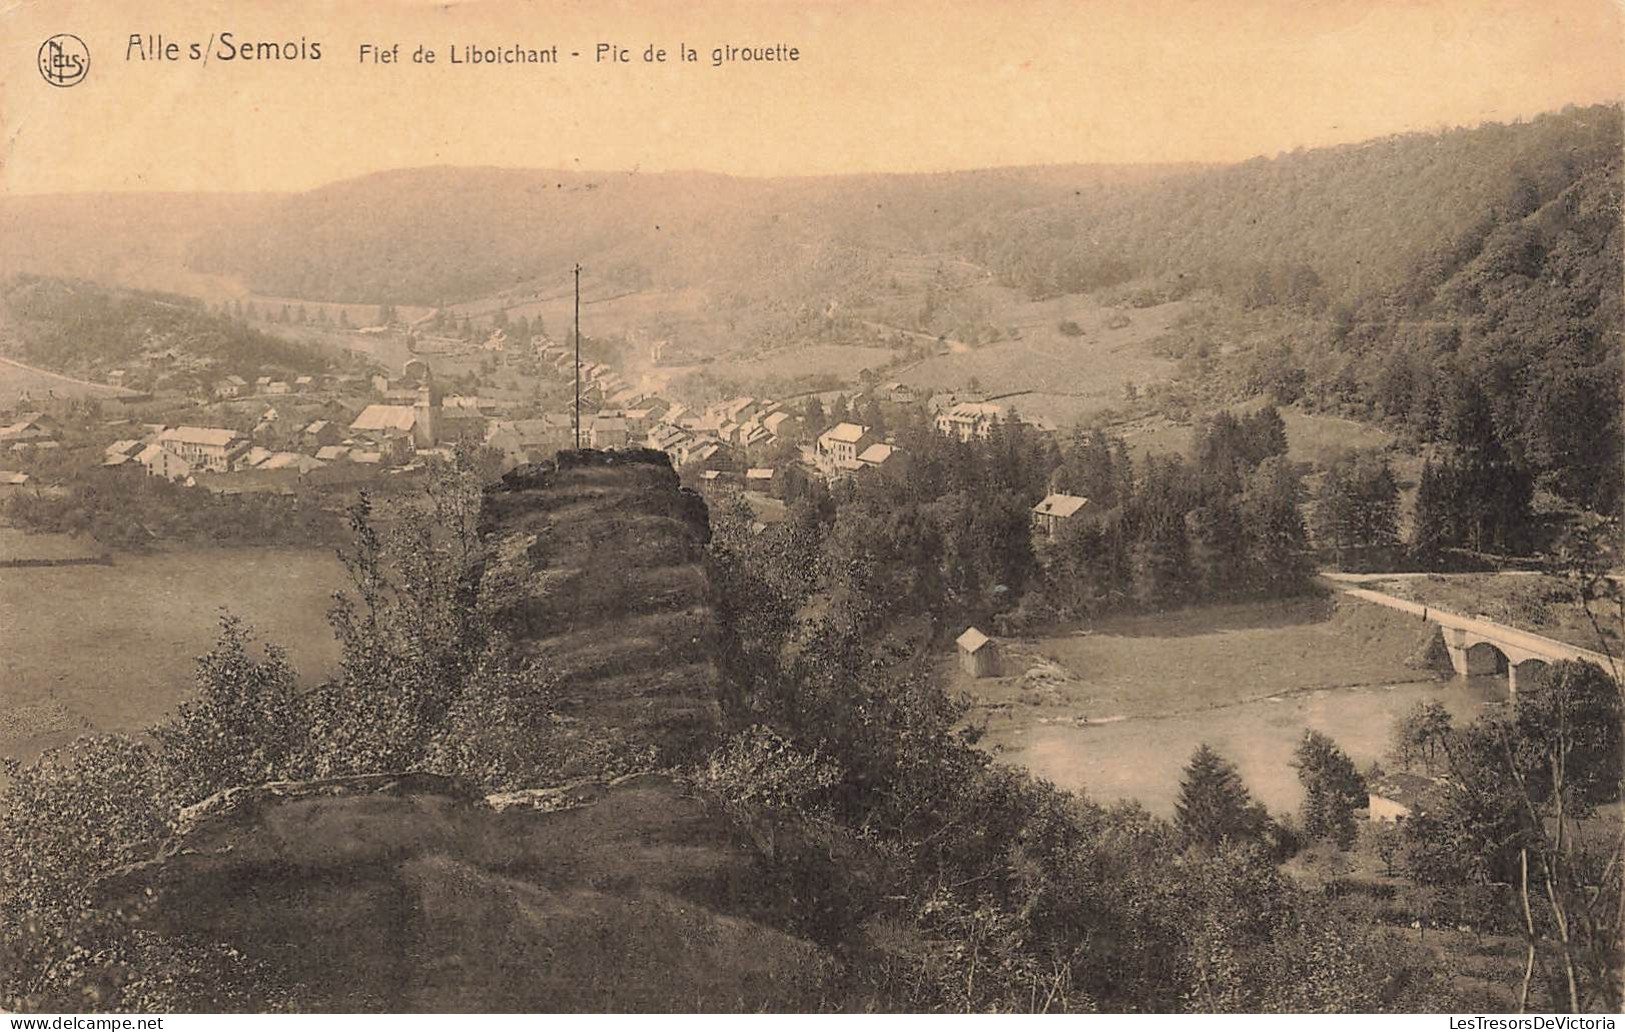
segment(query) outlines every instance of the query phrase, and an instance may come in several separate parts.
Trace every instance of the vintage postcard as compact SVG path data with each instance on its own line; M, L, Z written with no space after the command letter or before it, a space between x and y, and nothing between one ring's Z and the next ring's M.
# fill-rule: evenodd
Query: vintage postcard
M1455 1015L1560 1014L1568 1023L1497 1027L1611 1029L1622 1004L1622 694L1622 121L1625 9L1617 0L136 0L10 0L0 13L0 1007L18 1028L190 1028L181 1015L702 1014L1215 1013ZM85 1024L80 1014L141 1015L141 1024Z

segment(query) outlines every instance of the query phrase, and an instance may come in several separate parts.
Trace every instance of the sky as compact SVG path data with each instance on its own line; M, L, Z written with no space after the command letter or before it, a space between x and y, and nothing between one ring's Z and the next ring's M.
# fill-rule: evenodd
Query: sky
M1052 163L1224 162L1411 131L1506 120L1625 96L1624 0L758 0L362 2L0 0L0 193L13 194L101 191L295 191L379 170L435 164L601 170L699 169L741 175L913 172ZM48 83L37 66L42 43L59 32L79 36L91 57L84 79L69 88ZM559 48L559 64L450 64L450 49L467 46ZM222 40L231 41L320 44L321 60L223 61ZM795 62L711 65L711 49L724 44L797 47ZM178 45L179 61L138 60L129 38L159 36ZM362 60L362 44L399 48L396 64ZM600 42L629 50L627 63L594 61ZM420 45L438 52L434 65L411 61ZM650 44L667 51L665 64L641 59ZM685 43L701 60L679 61ZM194 42L211 60L189 59Z

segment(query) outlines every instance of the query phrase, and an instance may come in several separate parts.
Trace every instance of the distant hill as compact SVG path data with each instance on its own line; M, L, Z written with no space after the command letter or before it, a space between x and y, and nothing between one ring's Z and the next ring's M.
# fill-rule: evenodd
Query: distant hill
M851 295L871 287L896 255L936 254L978 262L1033 295L1085 291L1148 277L1218 286L1255 300L1351 302L1409 281L1414 271L1506 214L1555 198L1578 179L1619 163L1620 107L1604 105L1544 115L1526 122L1411 134L1223 166L1054 166L936 174L750 179L698 172L596 173L445 167L388 171L290 195L150 195L12 198L0 202L0 229L31 243L7 256L6 265L85 275L142 259L182 262L195 273L236 277L258 293L311 300L436 305L474 300L535 282L554 283L578 260L607 288L703 288L720 298L779 298L789 289Z
M1455 250L1461 240L1559 196L1583 177L1618 177L1622 114L1618 105L1601 105L1544 115L1527 122L1395 136L1354 145L1305 151L1172 177L1149 190L1113 195L1103 204L1081 197L1033 207L1008 219L993 211L978 221L965 245L967 255L994 268L1006 281L1038 293L1087 290L1145 276L1173 277L1225 289L1238 297L1258 302L1307 301L1349 302L1408 283L1419 267Z
M891 250L916 251L950 243L965 219L997 212L1013 215L1032 205L1074 196L1101 198L1170 175L1169 168L1077 167L905 176L756 180L701 173L571 173L490 169L431 168L380 173L287 198L261 211L248 249L227 235L199 238L191 254L195 268L236 275L260 292L315 299L432 304L465 301L554 277L579 260L601 280L622 289L707 287L717 292L769 293L787 287L830 289L865 282L875 261Z

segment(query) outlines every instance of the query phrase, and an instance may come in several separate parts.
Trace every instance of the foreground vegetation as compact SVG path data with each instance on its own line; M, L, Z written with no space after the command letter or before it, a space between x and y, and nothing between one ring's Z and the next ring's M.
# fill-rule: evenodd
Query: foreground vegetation
M1247 800L1219 756L1197 756L1179 820L1168 824L1135 807L1104 807L993 764L962 720L965 709L932 678L929 651L893 632L939 601L934 587L905 595L833 546L810 566L797 560L792 537L753 534L744 515L724 510L715 517L710 573L723 625L717 655L729 682L723 735L710 759L688 772L754 848L781 926L829 952L824 1000L883 1010L1433 1010L1467 1006L1426 951L1341 897L1298 887L1277 865L1307 840L1346 843L1359 777L1332 741L1307 740L1298 762L1310 801L1300 818L1267 814ZM300 990L246 944L167 938L143 930L138 914L97 911L92 896L99 876L152 854L184 808L230 786L275 779L400 770L446 772L490 789L550 784L577 773L623 771L630 760L602 742L574 741L551 716L558 687L544 668L520 659L496 614L515 573L476 533L481 497L469 478L450 475L385 533L363 503L353 513L349 590L330 615L342 657L337 672L313 692L300 692L284 652L256 647L234 619L197 669L197 695L144 737L94 736L17 767L0 816L0 992L8 1008L185 1009L298 1008ZM1560 828L1609 790L1600 759L1619 744L1595 730L1618 718L1617 696L1562 668L1501 730L1512 751L1475 753L1498 790L1465 794L1462 825L1485 878L1497 878L1510 848L1552 900L1530 923L1531 996L1561 1010L1616 1006L1608 910L1584 894L1593 876ZM1587 729L1582 740L1552 728Z

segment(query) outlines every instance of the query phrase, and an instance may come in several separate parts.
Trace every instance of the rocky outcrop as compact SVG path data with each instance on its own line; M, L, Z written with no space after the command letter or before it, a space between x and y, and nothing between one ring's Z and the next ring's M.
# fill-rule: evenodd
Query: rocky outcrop
M107 909L140 917L161 941L227 944L271 979L270 986L302 1009L352 1011L515 1011L804 1010L817 1008L831 961L816 945L788 931L781 892L761 882L759 855L731 823L673 777L650 774L481 796L465 783L431 774L382 774L231 788L181 813L175 835L156 858L103 880L99 889ZM601 733L679 761L711 749L718 729L719 676L710 659L714 624L702 562L709 531L704 502L681 487L665 456L657 452L566 452L554 462L517 469L487 489L480 533L494 547L487 576L515 642L557 676L563 711L586 734Z
M703 557L710 530L704 500L681 486L666 456L659 451L562 451L554 461L519 467L486 490L481 532L493 544L513 587L500 615L517 641L558 676L563 693L558 707L564 715L634 743L654 745L666 760L688 759L712 745L719 718L720 679L711 659L716 623L708 602Z
M423 775L376 775L230 789L185 812L177 834L157 859L116 874L101 885L104 904L123 910L142 900L153 932L233 944L291 987L301 1009L349 1011L535 1011L802 1010L814 1007L829 962L816 946L772 927L754 908L765 893L751 852L738 846L728 824L671 777L653 775L484 799L452 779Z

